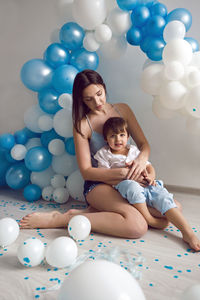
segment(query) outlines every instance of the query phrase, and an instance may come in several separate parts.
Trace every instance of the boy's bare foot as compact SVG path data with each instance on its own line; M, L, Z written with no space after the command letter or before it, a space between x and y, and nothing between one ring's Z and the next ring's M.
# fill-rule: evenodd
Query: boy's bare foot
M66 227L68 223L69 219L69 214L65 213L66 214L61 214L60 212L56 211L53 211L49 212L36 212L29 214L22 218L19 224L20 228L24 229L41 228L53 228Z
M188 243L191 248L196 251L200 251L200 241L196 235L195 235L193 231L192 231L188 233L184 233L183 236L183 240L187 243Z
M167 219L163 218L160 218L152 217L148 220L147 221L148 225L154 228L160 229L164 229L165 228L169 225L169 221Z

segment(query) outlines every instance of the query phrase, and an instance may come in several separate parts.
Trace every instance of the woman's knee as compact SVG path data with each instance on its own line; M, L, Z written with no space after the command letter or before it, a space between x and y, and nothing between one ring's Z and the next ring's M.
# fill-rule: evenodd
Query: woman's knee
M126 229L127 231L127 237L129 238L136 239L141 237L147 232L148 228L147 222L146 221L143 216L138 212L140 211L136 211L133 216L132 214L131 214L125 218L127 223Z

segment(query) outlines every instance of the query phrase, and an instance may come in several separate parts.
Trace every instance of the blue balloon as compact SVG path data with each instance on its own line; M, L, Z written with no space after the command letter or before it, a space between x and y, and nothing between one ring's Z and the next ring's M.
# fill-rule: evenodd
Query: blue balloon
M43 59L32 59L25 63L22 68L20 76L23 83L28 89L38 92L45 88L48 88L51 84L53 74L53 70L51 66L46 63Z
M192 16L190 12L187 9L183 8L176 8L169 13L166 18L166 22L169 23L171 21L176 20L181 21L185 26L187 32L190 28L192 24Z
M32 202L39 200L41 197L42 192L40 187L38 185L34 184L29 184L31 185L27 185L24 189L23 193L24 197L27 201Z
M64 24L61 29L60 32L60 40L66 48L72 50L76 50L82 47L83 41L85 34L85 33L82 27L76 23L74 22L69 22L65 24Z
M73 83L78 71L74 66L70 65L62 65L55 70L52 81L53 86L58 93L72 93Z
M149 34L155 36L161 36L163 33L164 28L166 24L165 18L161 17L163 16L156 15L154 16L152 16L149 20L146 26Z
M162 60L162 53L164 48L166 44L164 40L160 38L156 38L152 39L151 43L147 52L147 54L148 58L154 61L158 61Z
M56 43L54 43L49 46L48 47L44 53L44 59L51 67L56 68L61 65L63 64L67 64L69 60L70 56L69 52L62 44Z
M40 108L45 112L50 114L54 114L59 110L61 109L60 105L58 103L58 99L60 94L57 92L52 88L47 88L49 89L43 89L39 94L38 92L38 97Z
M139 27L143 26L149 19L150 17L150 13L149 9L145 6L143 5L139 5L135 8L134 8L131 14L131 20L134 26Z
M0 137L0 147L2 147L4 149L10 150L15 144L15 139L13 135L9 133L3 133L5 134L1 134Z
M10 187L15 190L17 190L25 187L30 181L30 171L28 170L23 162L21 162L13 165L7 170L6 175L6 182L8 185Z
M77 68L80 72L81 71L85 69L89 69L96 70L98 66L99 62L99 58L96 52L90 52L82 48L72 53L70 61L70 64Z
M2 149L0 149L0 186L5 186L7 185L5 177L6 173L8 169L11 165L11 161L10 163L6 158L6 153L8 152Z
M22 130L25 132L26 135L27 133L28 139L38 137L42 136L41 135L41 133L34 132L29 129L26 127Z
M117 0L117 3L119 7L123 10L132 10L141 2L138 0Z
M73 137L69 137L71 138L67 138L65 142L65 148L68 154L69 153L71 155L75 155L75 148L74 141Z
M39 146L29 149L24 159L26 167L30 170L35 172L39 172L44 170L48 168L51 164L52 160L52 156L49 152L45 147L44 147Z
M148 50L151 44L152 39L153 37L149 35L147 35L143 37L140 43L140 47L142 51L146 53Z
M157 2L159 3L155 3L150 7L150 11L152 16L157 15L159 15L165 18L167 15L167 8L164 4Z
M42 146L46 147L47 149L48 147L48 145L51 140L56 139L60 139L64 140L64 137L62 137L56 133L54 129L50 129L52 130L44 132L41 135L41 142Z
M16 131L14 134L14 135L16 143L17 144L22 144L24 145L28 140L28 134L25 129L23 129Z
M199 44L197 40L193 38L189 37L188 37L183 38L191 45L193 53L194 52L199 51Z
M13 164L19 162L19 161L14 159L11 155L10 151L6 151L5 153L5 157L8 162Z
M132 45L139 45L142 38L142 35L140 29L134 26L132 26L128 31L126 35L127 42Z

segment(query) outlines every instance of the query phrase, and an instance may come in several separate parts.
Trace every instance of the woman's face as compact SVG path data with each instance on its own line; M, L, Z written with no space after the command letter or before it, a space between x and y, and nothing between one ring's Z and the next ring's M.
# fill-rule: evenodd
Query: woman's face
M91 111L96 112L102 111L106 102L106 95L104 87L101 85L91 84L83 90L83 101L88 107Z

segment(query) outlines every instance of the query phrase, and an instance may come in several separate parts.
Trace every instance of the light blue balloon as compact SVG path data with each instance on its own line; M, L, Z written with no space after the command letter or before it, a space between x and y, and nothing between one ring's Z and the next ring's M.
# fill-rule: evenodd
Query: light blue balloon
M132 45L139 45L141 41L142 37L140 29L134 26L132 26L128 31L126 37L128 43Z
M40 108L45 112L50 114L54 114L59 110L61 109L60 105L58 103L58 99L60 94L57 92L52 88L47 88L49 89L43 89L39 94L38 92L38 97Z
M187 9L183 8L176 8L169 13L166 18L166 22L169 23L171 21L176 20L181 21L185 26L187 32L190 28L192 24L192 16L190 12Z
M75 148L74 141L73 137L69 137L71 138L67 138L65 142L65 148L68 154L69 153L71 155L75 155Z
M22 67L20 76L23 83L28 89L38 92L45 88L48 88L51 84L53 74L53 70L51 66L46 63L43 59L34 59L27 61Z
M153 39L152 39L151 43L147 52L147 54L148 58L154 61L158 61L162 60L162 53L166 44L163 39L159 38L155 38Z
M164 4L157 2L159 3L155 3L150 7L150 11L152 16L155 15L159 15L165 18L167 15L167 8Z
M30 171L28 170L23 162L21 162L13 165L7 170L6 175L6 182L8 185L10 187L15 190L17 190L25 187L30 181Z
M76 76L78 72L77 68L73 67L75 66L70 65L66 64L68 65L63 65L57 68L54 73L52 81L52 84L55 89L58 93L72 93L73 83Z
M184 39L191 45L193 53L194 52L199 51L199 44L197 40L191 37L185 37Z
M83 48L76 51L71 54L70 64L77 68L80 72L81 71L85 69L89 69L96 70L98 66L99 62L99 58L96 52L89 52Z
M131 14L131 20L134 26L139 27L143 26L149 19L150 17L150 13L149 9L145 6L143 5L139 5L135 8L134 8Z
M85 33L82 27L76 23L74 22L69 22L65 24L64 24L61 29L60 32L60 40L64 46L68 49L72 50L76 50L82 47L83 41L85 34Z
M45 52L44 53L44 59L51 67L56 68L61 65L63 64L67 64L69 60L70 56L69 52L62 44L56 43L52 43L54 44L49 45Z
M4 149L10 150L15 144L15 139L13 135L9 133L3 133L5 134L1 134L0 137L0 147L2 147Z
M5 186L7 185L5 177L6 173L8 169L11 165L11 161L10 163L6 158L6 153L8 152L2 149L0 149L0 186Z
M123 10L133 10L139 3L140 5L140 0L117 0L117 3L119 7Z
M164 28L166 24L165 18L161 17L163 16L156 15L151 17L146 25L146 27L148 31L149 34L155 36L161 36L163 33Z
M41 197L42 192L40 187L38 185L34 184L29 184L31 185L27 185L24 189L23 193L24 197L27 201L32 202L39 200Z
M14 134L14 135L16 143L17 144L22 144L24 145L28 140L28 134L25 129L23 129L16 131Z
M148 50L151 44L152 39L153 37L149 35L146 35L145 38L144 36L140 42L140 49L144 52L146 53Z
M64 140L64 137L62 137L56 133L54 129L50 129L52 130L44 132L41 135L41 142L42 146L46 147L47 148L48 148L48 144L49 144L51 140L56 139L60 139Z
M39 172L44 170L48 168L51 164L52 160L52 156L49 152L45 147L37 146L39 147L34 147L28 150L24 160L25 162L26 167L30 170L34 172Z

